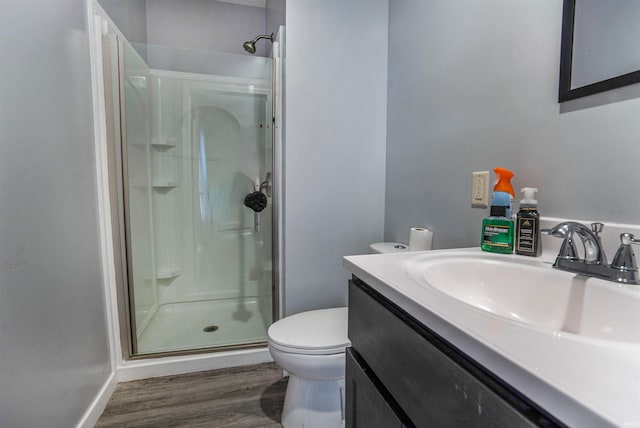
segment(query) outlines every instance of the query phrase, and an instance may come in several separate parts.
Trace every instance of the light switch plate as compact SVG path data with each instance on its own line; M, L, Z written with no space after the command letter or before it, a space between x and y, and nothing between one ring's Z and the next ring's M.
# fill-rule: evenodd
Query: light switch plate
M472 173L472 181L471 204L473 208L487 208L489 200L489 171L477 171Z

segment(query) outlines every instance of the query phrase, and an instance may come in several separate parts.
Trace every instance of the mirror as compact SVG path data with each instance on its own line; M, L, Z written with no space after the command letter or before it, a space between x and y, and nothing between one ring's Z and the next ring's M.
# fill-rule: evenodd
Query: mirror
M640 0L564 0L562 30L560 70L559 102L566 101L640 82L640 49L637 44L640 39Z

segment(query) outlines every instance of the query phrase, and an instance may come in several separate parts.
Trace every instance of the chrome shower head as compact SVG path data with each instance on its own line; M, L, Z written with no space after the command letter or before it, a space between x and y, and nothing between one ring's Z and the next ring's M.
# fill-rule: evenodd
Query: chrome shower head
M260 35L253 39L254 40L244 42L243 45L244 50L250 54L254 54L256 51L256 42L261 39L269 39L272 43L273 41L273 33L269 34L271 35Z

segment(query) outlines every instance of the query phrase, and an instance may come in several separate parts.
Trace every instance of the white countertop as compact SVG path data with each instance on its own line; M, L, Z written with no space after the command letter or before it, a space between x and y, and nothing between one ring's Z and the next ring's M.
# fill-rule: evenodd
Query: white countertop
M546 331L503 320L451 298L429 286L417 282L408 274L407 265L411 259L445 252L482 254L480 248L392 254L348 256L344 258L344 267L412 316L443 337L453 345L521 392L562 422L573 427L595 427L605 426L640 427L640 344L591 340L583 340L579 337L567 338L566 334L551 335ZM502 255L506 258L522 258L514 255ZM549 265L548 257L538 261Z

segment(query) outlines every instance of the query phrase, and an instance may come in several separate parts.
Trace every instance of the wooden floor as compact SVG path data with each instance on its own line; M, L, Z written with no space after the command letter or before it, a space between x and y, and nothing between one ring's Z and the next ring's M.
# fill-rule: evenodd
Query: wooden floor
M246 427L281 427L280 420L287 379L282 377L282 371L272 363L148 379L122 383L118 385L96 427Z

